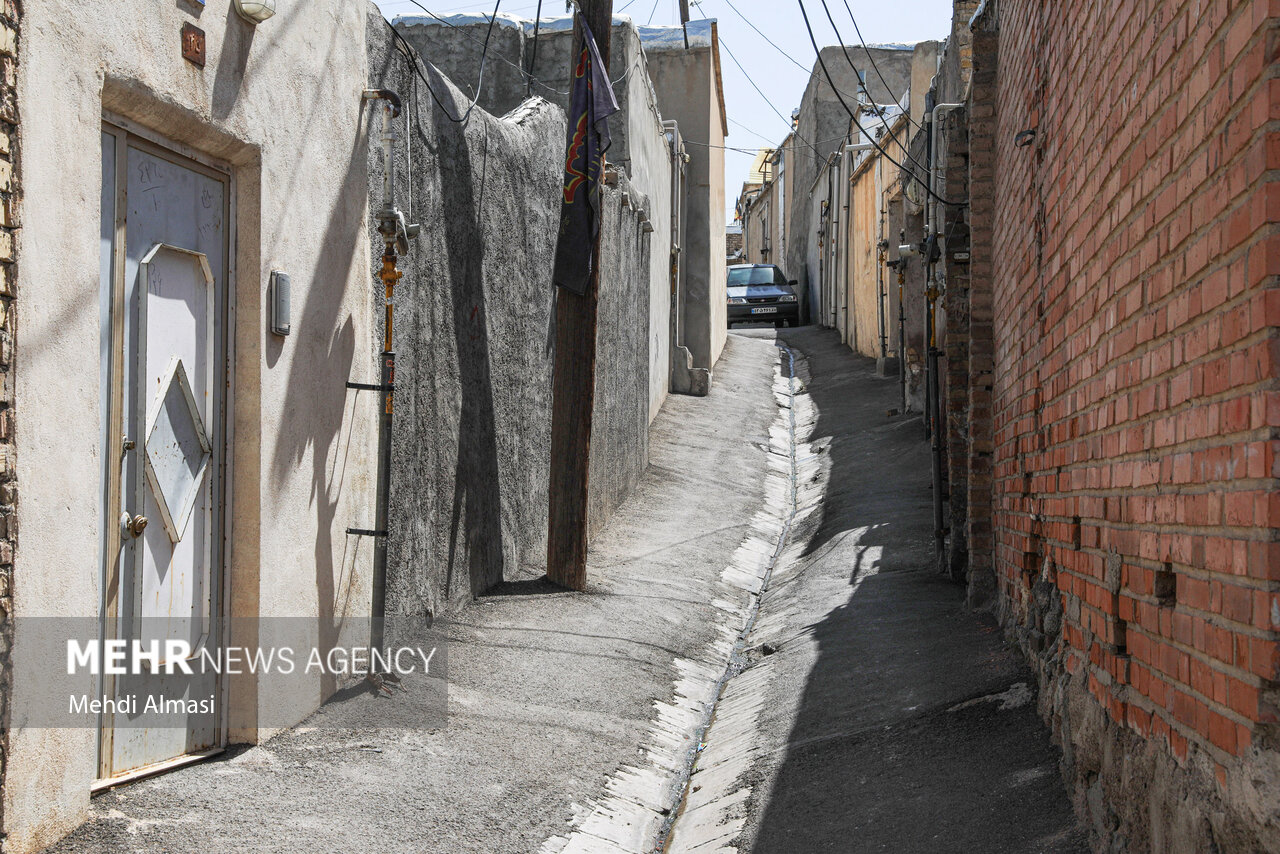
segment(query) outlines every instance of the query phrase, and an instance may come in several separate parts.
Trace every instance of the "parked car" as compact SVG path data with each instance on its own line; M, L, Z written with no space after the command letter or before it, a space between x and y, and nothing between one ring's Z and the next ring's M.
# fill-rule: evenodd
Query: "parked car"
M775 265L735 265L728 268L727 292L728 296L728 326L743 322L773 322L776 328L786 325L798 326L801 316L801 306L795 280L787 280L781 270Z

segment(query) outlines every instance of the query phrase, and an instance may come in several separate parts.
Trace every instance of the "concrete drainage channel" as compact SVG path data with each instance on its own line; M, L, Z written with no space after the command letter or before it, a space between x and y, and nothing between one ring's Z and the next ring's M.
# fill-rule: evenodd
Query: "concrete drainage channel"
M749 533L722 573L712 603L720 613L716 640L695 659L676 659L673 701L655 703L656 714L642 750L646 760L639 766L623 766L606 782L606 797L574 807L573 832L546 840L539 854L641 854L735 850L728 845L743 827L742 806L751 790L739 783L750 762L745 746L754 732L768 669L751 667L754 656L749 639L760 617L761 598L776 570L800 556L815 525L803 526L809 535L796 536L802 522L819 510L825 486L826 462L808 443L817 413L804 387L809 378L806 361L780 341L781 357L772 390L780 411L770 431L765 504L752 519Z

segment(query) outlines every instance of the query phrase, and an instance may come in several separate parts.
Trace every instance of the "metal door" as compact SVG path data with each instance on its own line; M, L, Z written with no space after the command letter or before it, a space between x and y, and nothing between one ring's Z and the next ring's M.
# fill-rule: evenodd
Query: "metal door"
M108 696L136 698L134 712L103 714L98 773L106 780L220 746L222 738L220 680L214 669L199 667L201 658L217 660L221 642L224 423L227 380L225 336L229 219L228 176L108 125L103 134L103 387L106 392L104 418L104 637L150 642L185 641L193 650L186 660L194 675L161 664L110 679L103 687ZM148 713L143 703L150 697L174 702L162 717ZM200 703L201 711L186 712L185 700Z

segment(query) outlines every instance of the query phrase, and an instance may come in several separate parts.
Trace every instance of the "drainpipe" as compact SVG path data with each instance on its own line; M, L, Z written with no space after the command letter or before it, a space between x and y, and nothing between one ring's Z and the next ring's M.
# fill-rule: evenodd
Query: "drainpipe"
M839 228L841 221L839 183L841 164L833 159L827 163L827 178L828 230L825 256L828 318L828 326L833 329L838 329L840 308L838 296L838 266Z
M887 358L886 298L884 291L883 269L887 256L888 244L884 234L886 213L883 207L883 170L884 162L882 157L876 164L876 216L877 256L876 273L877 319L880 344L880 357L879 374L883 376L885 362Z
M963 103L944 103L933 106L930 121L930 187L935 194L942 195L938 188L941 169L939 161L938 142L940 135L935 130L943 113L964 107ZM929 198L929 233L941 238L939 209L940 202L932 194Z
M921 255L919 245L906 243L905 230L900 230L897 266L899 345L899 360L902 409L904 413L908 411L908 400L906 380L905 348L905 302L904 298L905 282L905 272L909 258ZM928 416L924 419L927 423Z
M907 412L907 394L905 360L905 319L904 296L906 258L900 258L897 262L898 306L899 362L900 397L903 414Z
M836 184L837 198L833 200L837 220L833 228L833 278L835 294L835 304L838 308L838 313L835 319L836 327L840 330L843 343L849 344L848 301L847 282L848 276L849 254L847 250L847 227L850 208L849 166L850 156L846 150L849 136L839 151L839 158L836 168Z
M397 269L398 253L407 253L410 239L417 236L419 225L406 223L405 214L396 207L394 156L396 137L395 121L402 113L400 97L389 89L362 91L362 100L383 101L383 204L377 215L377 227L385 242L380 275L384 290L384 349L380 356L381 374L379 385L347 382L347 388L379 392L382 396L379 415L378 457L375 526L372 530L348 528L349 534L373 537L375 541L371 604L371 648L381 650L384 645L388 548L388 524L391 465L391 436L394 401L395 354L393 344L394 288L404 274ZM378 674L371 672L369 678L377 688L385 689L385 681L399 681L391 674Z
M880 376L884 376L885 364L887 360L887 329L886 306L887 294L885 293L884 270L887 260L888 243L881 236L876 245L876 278L877 318L880 349L878 372ZM878 223L877 235L883 235L883 220Z

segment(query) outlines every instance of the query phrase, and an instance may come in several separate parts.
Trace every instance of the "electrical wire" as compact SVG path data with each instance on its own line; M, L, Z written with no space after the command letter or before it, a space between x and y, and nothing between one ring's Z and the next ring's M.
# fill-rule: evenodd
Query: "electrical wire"
M460 124L466 122L480 99L490 40L502 0L496 0L493 13L490 17L480 61L478 76L473 99L461 117L455 117L440 99L419 65L416 54L404 38L388 20L384 18L395 39L402 45L402 52L410 62L415 73L426 86L433 100L449 121ZM437 17L415 0L409 0L434 17Z
M728 121L732 124L736 125L740 128L772 145L774 144L774 140L756 131L744 123L729 117Z
M766 149L765 147L754 149L740 147L719 145L707 143L697 142L690 140L681 140L684 144L707 148L725 150L754 155L758 155L760 151L765 150L777 151L781 146L771 143ZM815 144L822 145L843 141L846 137L845 136L832 138ZM756 135L768 141L768 138L756 133Z
M531 69L527 69L499 54L495 54L495 58L501 62L520 71L522 75L532 78L533 82L547 92L562 97L568 97L570 92L556 89L531 73ZM463 37L479 45L484 44L481 40L472 35L465 29L451 22L423 6L415 0L405 0L414 4L432 18L444 26L457 31ZM638 65L634 63L626 72L616 79L610 81L611 85L615 87L626 80ZM535 23L535 30L539 27Z
M533 37L532 54L527 75L526 99L531 95L533 80L533 72L536 65L536 59L538 43L538 37L541 18L542 0L538 0Z
M785 58L807 75L812 75L812 69L803 67L796 59L770 39L767 35L754 25L732 2L732 0L724 0L727 4L747 25L764 39L767 43L773 47Z
M391 23L384 18L393 37L400 45L399 52L410 62L412 69L418 78L423 82L436 105L451 121L457 122L441 100L420 68L417 62L416 55L412 48Z
M863 37L856 19L847 0L842 0L855 28L855 31L873 69L886 91L893 92L878 67L867 43ZM908 122L918 130L923 131L923 127L910 116L909 106L905 112Z
M684 144L705 148L729 151L750 155L757 155L762 151L776 151L776 148L747 149L747 148L717 145L708 143L704 143L688 140L683 140Z
M898 144L896 135L882 112L876 107L862 78L863 72L859 69L849 54L846 46L828 6L827 0L820 0L829 21L834 31L843 54L851 68L858 77L861 89L867 96L868 101L873 102L873 111L880 120L893 143ZM909 153L908 145L903 145L902 150L907 159L914 165L926 172L930 171ZM885 83L885 89L892 97L893 91ZM864 43L864 50L869 58L870 54Z
M818 150L814 144L804 139L793 126L792 121L786 117L778 110L746 71L742 64L733 53L721 36L719 43L754 89L771 109L787 125L789 132L795 133L797 139L813 151L816 159L821 159Z
M804 5L804 0L797 0L812 45L827 82L851 120L868 139L873 147L886 159L895 165L923 187L925 191L938 202L950 206L965 206L966 203L947 200L941 196L925 181L893 157L863 128L856 115L849 107L840 91L836 86L824 61Z
M484 43L479 39L473 36L466 30L424 7L415 0L406 0L412 2L434 19L444 26L458 31L461 36L479 45ZM548 85L534 75L529 75L538 86L550 93L563 97L568 97L570 93L566 91L562 91ZM523 74L528 74L528 70L498 53L494 58L518 70Z
M646 27L651 23L657 8L660 0L655 0L654 4L646 22Z

